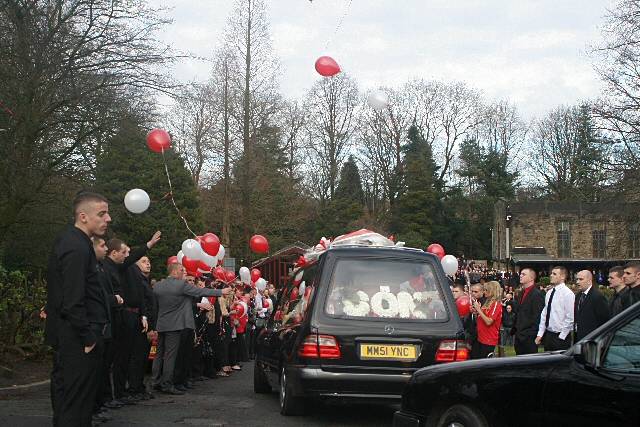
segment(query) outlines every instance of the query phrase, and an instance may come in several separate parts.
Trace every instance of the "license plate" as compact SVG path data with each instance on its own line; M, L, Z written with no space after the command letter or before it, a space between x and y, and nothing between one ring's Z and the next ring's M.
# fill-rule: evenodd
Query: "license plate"
M386 344L378 344L360 343L360 359L379 360L390 360L413 361L417 360L417 345L401 344L396 344L392 345Z

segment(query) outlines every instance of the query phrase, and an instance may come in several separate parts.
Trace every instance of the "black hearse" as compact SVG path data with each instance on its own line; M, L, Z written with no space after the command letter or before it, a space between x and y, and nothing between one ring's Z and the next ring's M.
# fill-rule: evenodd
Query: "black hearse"
M287 415L303 413L307 400L323 398L392 400L400 398L404 386L414 372L423 366L468 359L468 350L463 340L463 330L449 286L438 258L421 250L393 247L350 246L331 248L322 253L317 259L294 272L266 326L258 338L254 375L254 391L260 394L279 389L281 413Z

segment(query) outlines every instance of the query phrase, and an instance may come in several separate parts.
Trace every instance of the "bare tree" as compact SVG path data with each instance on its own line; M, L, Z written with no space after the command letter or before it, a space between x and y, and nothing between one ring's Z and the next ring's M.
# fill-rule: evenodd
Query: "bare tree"
M531 164L552 197L558 200L579 199L592 202L597 193L598 187L604 180L602 165L605 155L591 126L590 110L587 105L580 107L559 107L553 110L545 117L534 124L533 131L530 158Z
M293 180L297 178L299 174L299 167L302 160L301 157L304 150L304 128L306 121L305 112L300 104L296 100L285 102L280 110L278 121L282 132L282 140L283 150L286 155L286 169L289 180Z
M306 98L305 109L308 115L308 119L306 128L310 144L310 151L317 159L323 175L327 180L322 184L326 189L326 194L329 198L333 198L337 184L340 168L345 158L350 154L349 150L352 144L352 135L355 129L354 120L355 111L359 103L359 96L356 83L343 72L333 77L321 79L314 84ZM320 193L322 201L325 194Z
M53 186L57 175L78 179L90 174L100 142L113 130L122 110L130 109L136 97L150 90L167 90L170 86L158 70L175 56L157 42L153 35L166 23L156 11L139 2L107 0L85 0L67 1L59 0L25 1L0 1L0 99L2 110L0 116L0 172L0 242L25 209Z
M222 154L215 140L214 129L220 118L220 110L216 108L213 87L209 84L191 83L185 87L175 99L174 106L169 113L167 118L172 134L172 138L176 148L181 154L196 186L200 186L203 173L212 173L211 162Z

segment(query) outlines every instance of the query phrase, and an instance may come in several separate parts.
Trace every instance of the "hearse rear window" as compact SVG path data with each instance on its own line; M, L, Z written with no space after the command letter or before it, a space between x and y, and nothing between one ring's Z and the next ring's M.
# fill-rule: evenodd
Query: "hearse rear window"
M325 312L332 317L361 318L414 319L423 320L443 320L448 318L443 301L443 297L433 268L430 264L396 260L364 260L344 259L337 262L329 288L327 300L325 306Z

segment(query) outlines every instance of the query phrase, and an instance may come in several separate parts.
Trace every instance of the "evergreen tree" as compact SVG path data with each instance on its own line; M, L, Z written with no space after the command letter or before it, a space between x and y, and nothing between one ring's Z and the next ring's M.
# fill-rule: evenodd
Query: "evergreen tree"
M391 231L410 246L421 247L434 237L434 228L444 220L441 209L442 185L438 177L438 167L434 160L431 146L424 138L419 129L415 125L410 127L408 134L409 141L404 148L404 156L403 165L404 175L403 190L398 199L392 215Z
M356 222L362 217L364 208L364 194L359 170L352 155L348 159L344 164L341 170L339 179L334 196L320 213L318 221L317 234L334 237L352 231L352 228L357 227Z
M174 255L179 251L183 241L188 238L192 238L175 209L169 196L169 187L161 154L150 151L146 146L145 139L146 132L135 118L128 117L121 122L117 133L107 142L105 151L96 159L95 180L96 190L108 198L112 220L108 237L119 237L131 246L145 244L157 229L162 231L162 239L149 254L152 264L152 274L156 277L166 276L165 265L167 257ZM181 213L187 220L191 229L198 235L210 231L204 229L199 205L198 194L190 175L181 158L172 150L167 150L164 154L171 179L174 199ZM123 203L126 192L134 188L140 188L146 191L152 200L148 210L141 214L133 214L126 210Z

